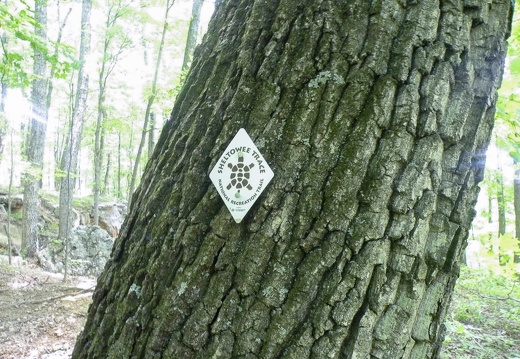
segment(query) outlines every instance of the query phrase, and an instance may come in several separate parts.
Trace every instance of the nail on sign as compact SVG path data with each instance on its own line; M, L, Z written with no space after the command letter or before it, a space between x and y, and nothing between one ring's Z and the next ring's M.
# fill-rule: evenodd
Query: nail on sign
M255 202L271 180L274 174L254 143L244 129L240 129L219 159L210 174L210 178L234 219L236 223L240 223Z

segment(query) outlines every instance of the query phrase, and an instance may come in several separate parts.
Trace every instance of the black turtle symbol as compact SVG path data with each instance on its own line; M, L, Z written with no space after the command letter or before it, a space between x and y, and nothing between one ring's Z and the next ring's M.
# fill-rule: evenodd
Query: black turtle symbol
M232 172L230 175L230 182L226 187L229 191L233 187L239 190L243 188L247 188L248 190L252 190L252 186L249 184L250 174L250 170L254 167L254 163L247 165L244 164L244 159L243 155L239 155L237 164L233 165L230 163L228 163L228 167L230 168Z

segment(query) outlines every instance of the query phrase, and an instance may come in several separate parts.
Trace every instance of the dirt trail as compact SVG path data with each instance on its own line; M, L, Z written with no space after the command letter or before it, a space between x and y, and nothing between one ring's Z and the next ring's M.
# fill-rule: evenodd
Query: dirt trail
M15 268L0 262L0 359L61 359L70 358L76 337L83 327L95 284L95 278L89 277L72 277L64 284L62 274L43 272L39 267L28 265Z

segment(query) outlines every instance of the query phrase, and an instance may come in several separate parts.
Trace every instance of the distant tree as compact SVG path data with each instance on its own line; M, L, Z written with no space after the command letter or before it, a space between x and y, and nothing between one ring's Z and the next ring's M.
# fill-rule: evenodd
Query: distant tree
M47 109L50 109L52 101L53 93L54 88L52 79L57 76L57 72L60 70L58 61L53 61L49 63L51 64L50 69L49 81L47 81L46 100L46 105ZM72 11L72 7L69 7L69 9L58 28L58 33L56 41L54 43L54 50L52 56L53 59L57 59L59 55L61 42L62 41L63 31L67 23L69 16ZM61 14L59 1L58 3L57 10L58 15L58 19L60 19L60 14ZM63 77L63 75L59 75L59 77Z
M21 8L16 8L13 3L5 1L0 1L0 23L2 24L0 28L0 132L0 160L1 162L4 146L4 139L7 132L7 126L5 108L8 88L27 86L30 85L29 75L26 68L26 62L24 54L13 46L14 41L18 40L15 34L20 34L21 37L27 37L26 28L33 20L30 15L30 10L28 6L24 4L19 4Z
M499 92L500 95L498 103L498 119L500 124L507 129L498 135L503 135L495 142L500 142L501 147L508 151L514 163L514 181L513 185L514 191L515 236L518 243L518 247L515 251L515 262L520 262L520 94L518 94L518 84L520 81L520 32L519 19L518 12L515 15L516 19L513 21L512 34L508 49L509 65L507 69L507 74L502 87ZM519 6L520 2L516 0L517 6Z
M156 116L154 111L151 111L150 114L149 126L148 131L148 158L151 156L155 145L155 140L156 120Z
M12 264L12 250L13 246L11 234L11 213L12 215L11 206L11 201L13 182L13 175L15 167L14 164L14 157L13 134L13 129L11 128L9 129L10 139L10 164L9 179L7 195L7 222L6 231L8 242L8 256L9 264Z
M7 126L6 122L5 107L8 86L7 81L7 74L4 69L8 60L8 57L6 49L8 41L8 37L6 33L2 33L0 36L0 43L3 49L2 54L2 65L0 73L0 161L1 163L4 146L4 137L6 133L5 129Z
M501 154L501 152L499 149L496 160L495 158L498 167L494 170L488 169L495 183L490 186L497 201L498 234L498 237L503 236L506 232L506 212L508 203L510 203L508 196L506 196L506 189L504 183L504 170L502 162L504 161Z
M503 175L501 169L497 177L497 185L498 190L497 195L498 220L498 237L502 236L506 234L506 208L507 204L505 200L504 188Z
M152 83L150 93L148 97L145 111L144 120L141 133L141 137L134 163L129 189L128 203L131 203L131 198L134 191L137 180L141 158L149 128L149 123L150 117L155 118L152 114L152 107L155 100L157 89L157 84L159 72L164 46L167 31L169 26L168 21L169 13L174 3L174 0L166 0L162 32L156 58Z
M509 0L488 2L466 1L417 1L231 0L220 1L202 44L197 50L184 86L149 161L110 260L98 280L85 327L74 348L72 358L418 358L439 358L448 310L472 220L494 118L497 88L500 84L513 7ZM235 223L207 176L239 128L246 129L274 170L275 177L241 223Z
M4 139L6 132L7 125L5 111L5 102L7 91L7 86L2 80L2 78L0 78L0 163L2 160L4 145Z
M73 195L76 181L78 164L78 157L83 129L86 116L87 99L89 84L89 79L87 71L87 60L90 53L91 37L91 29L90 18L92 6L92 0L82 0L81 32L79 58L79 67L77 81L76 92L72 116L66 136L66 140L60 163L60 168L61 178L60 182L59 211L59 238L65 241L66 258L68 254L68 240L73 221ZM65 270L65 278L67 274L67 270Z
M23 180L24 196L22 235L22 251L29 257L33 257L38 248L39 233L38 229L39 217L39 192L41 185L41 177L43 169L43 161L48 115L47 100L46 96L48 83L47 62L45 50L35 46L34 51L34 63L33 70L34 78L32 82L31 101L32 109L25 144L26 158L29 163L29 168L25 171ZM37 38L43 43L47 43L47 0L35 0L34 16L36 21L34 31Z
M71 48L61 43L61 36L68 14L58 28L58 38L55 42L47 40L47 1L36 1L34 11L24 2L15 2L1 1L0 6L0 59L1 105L0 122L5 118L5 101L8 88L20 88L24 90L31 86L31 103L32 111L28 126L24 129L22 136L27 137L22 145L22 149L29 166L24 175L24 203L22 237L24 252L32 257L37 247L38 237L38 215L39 200L38 196L43 168L43 155L46 132L48 112L52 96L52 78L65 78L72 70L74 61L71 55ZM31 59L33 63L32 74L28 66ZM47 64L50 64L50 74L47 73ZM29 55L28 49L32 49L33 56Z
M99 220L99 204L102 180L102 165L104 156L105 126L105 122L107 115L107 111L105 105L108 78L112 73L122 54L132 45L132 41L128 35L120 25L121 20L127 16L131 11L130 7L131 1L116 0L109 3L109 7L107 12L104 31L104 37L102 47L102 52L98 77L98 86L97 117L95 129L94 158L94 196L93 221L96 226Z
M190 20L183 61L182 71L187 71L192 60L194 50L197 43L199 31L200 23L201 8L204 0L193 0L192 11L192 15Z

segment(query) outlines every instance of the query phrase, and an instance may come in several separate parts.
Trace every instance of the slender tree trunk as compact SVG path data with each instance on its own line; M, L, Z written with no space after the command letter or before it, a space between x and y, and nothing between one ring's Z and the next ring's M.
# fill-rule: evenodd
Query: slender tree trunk
M62 136L59 131L57 131L53 148L54 162L59 165L62 154ZM57 168L56 167L54 176L55 190L59 192L61 180L63 174L61 173L59 168Z
M46 108L50 109L52 101L53 94L54 84L52 80L55 76L57 67L55 62L51 62L49 78L47 82L46 97ZM56 40L54 43L54 51L53 55L57 58L59 53L59 48L63 34L63 30L67 22L69 16L72 11L72 7L70 7L67 12L60 25L58 29L58 35ZM59 183L61 180L60 176L53 176L53 183L52 187L55 189L59 189ZM56 167L58 167L59 161L59 146L56 146L54 156ZM61 18L61 6L58 0L57 9L57 15L59 21ZM59 175L59 170L55 169L55 174L58 173ZM57 141L59 140L59 134L58 132Z
M156 121L156 117L155 112L152 111L150 114L149 128L148 131L148 159L151 157L154 149L155 143L155 135Z
M107 116L105 106L105 98L108 78L116 66L119 57L130 43L127 37L123 36L118 45L117 51L110 54L109 52L113 46L114 34L114 29L118 20L123 16L123 11L129 4L122 1L117 1L109 7L105 24L105 35L101 61L101 66L99 74L98 114L96 124L94 154L94 202L93 209L94 225L98 225L99 221L99 205L101 186L101 172L104 154L104 144L105 128L104 123Z
M130 126L129 140L129 144L126 150L127 159L128 163L134 163L133 151L134 145L134 119L131 119ZM126 199L128 199L129 195L129 187L131 182L132 172L133 171L127 171L126 176L126 187L124 193Z
M491 191L488 186L487 196L488 195L487 200L488 198L488 223L493 223L493 215L492 217L493 209L493 198L492 191Z
M5 101L6 101L8 85L5 71L2 71L0 79L0 164L3 156L4 144L5 128L7 127L5 109ZM0 35L0 44L3 51L2 62L4 65L7 61L7 47L9 39L6 33ZM5 6L8 3L4 2Z
M52 64L50 71L49 80L47 84L48 85L46 93L46 108L49 109L51 105L52 100L53 88L53 83L52 79L54 78L56 71L56 65ZM72 8L69 9L58 29L58 35L55 43L54 54L56 58L58 57L59 49L63 33L63 30L67 22L69 16L72 11ZM58 3L58 20L60 17L60 7Z
M5 120L6 119L5 110L5 102L7 95L7 84L5 84L3 78L2 78L0 82L0 164L3 156L4 144L5 128L7 124Z
M64 155L65 150L68 145L66 141L69 141L68 137L70 134L70 126L72 125L71 121L74 115L74 112L76 108L76 101L77 95L79 91L75 89L74 82L78 83L76 76L71 76L69 84L69 89L68 108L67 115L70 120L67 124L67 129L66 133L62 134L58 131L56 139L55 147L54 152L55 162L61 166L62 159ZM55 181L56 189L59 193L64 174L61 170L59 166L56 171ZM80 57L81 55L81 43L80 45ZM80 67L82 66L80 59Z
M123 197L123 194L121 184L121 175L122 177L121 170L121 134L119 131L118 136L118 142L117 163L117 196L119 199Z
M9 264L11 264L12 249L11 226L11 200L13 180L14 166L14 153L13 134L13 130L14 129L10 128L10 169L8 189L8 197L7 220L7 228L6 232L8 240L8 246Z
M5 106L7 94L8 85L3 81L5 80L2 79L1 83L0 81L0 113L3 115L5 115Z
M492 191L489 185L488 185L487 189L488 209L488 222L489 224L493 223L493 199L494 199ZM493 242L493 232L489 231L488 236L488 242L492 251L495 250Z
M93 358L437 358L444 338L445 321L471 224L489 142L513 9L510 0L481 3L424 1L344 2L324 0L229 0L220 3L181 92L133 198L131 209L94 293L85 328L78 338L72 358ZM242 222L236 224L207 176L239 128L246 128L276 175Z
M109 44L108 38L105 38L101 67L99 75L98 112L95 132L94 155L94 184L93 225L99 225L99 206L101 186L101 171L104 153L103 152L103 141L105 129L104 126L104 120L106 116L104 106L106 86L107 76L107 63L106 61L108 52ZM107 17L107 31L108 33L110 17Z
M182 71L186 71L189 67L191 63L194 51L197 44L198 35L199 31L201 10L203 0L193 0L192 11L192 15L190 21L184 54L182 69Z
M108 153L107 156L107 162L105 170L103 185L102 192L103 195L107 195L109 192L109 178L111 163L111 153Z
M514 263L520 263L520 163L515 163L514 182L514 202L515 224L515 236L519 244L519 248L515 251L514 256Z
M90 17L92 4L92 0L83 0L82 7L81 29L80 52L79 56L80 66L78 71L77 90L70 126L66 142L60 163L60 171L67 174L61 178L60 191L59 224L59 237L66 242L69 237L73 221L72 212L73 195L77 176L78 158L85 116L87 101L89 77L86 71L87 65L87 59L89 55L91 38Z
M497 193L496 193L498 213L498 237L503 236L506 232L506 207L504 191L503 174L502 169L500 166L497 170L497 175L496 179L497 183Z
M99 225L99 207L101 187L101 173L103 157L104 156L103 149L104 125L104 111L102 106L104 106L104 95L105 87L100 84L99 91L100 91L98 101L98 115L96 125L94 155L94 194L93 217L93 225Z
M34 48L34 62L33 71L35 75L32 88L31 96L32 110L28 128L25 149L26 158L29 163L29 168L24 174L23 182L24 192L24 199L22 227L22 249L26 256L33 257L38 249L38 239L39 233L38 229L39 215L39 191L41 187L41 179L43 167L43 162L48 113L48 109L46 106L46 98L47 82L46 71L47 63L44 55L38 48ZM35 0L35 17L37 25L35 27L35 33L45 44L47 37L46 31L47 27L47 4L45 0Z
M151 95L149 96L145 112L144 123L142 129L141 138L134 164L131 179L129 191L128 202L130 204L137 180L141 158L142 153L146 139L146 135L148 130L148 126L152 106L156 96L158 75L160 67L166 34L168 27L168 17L175 0L167 0L165 9L163 27L162 33L155 65L154 74L152 84Z

